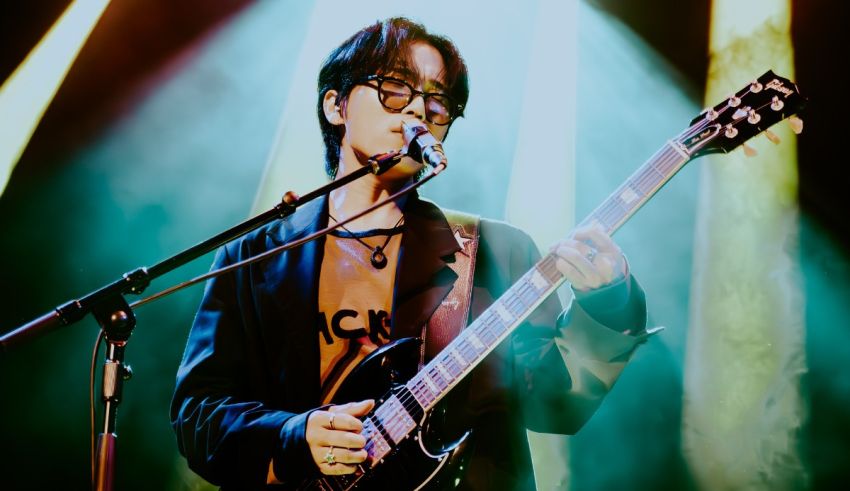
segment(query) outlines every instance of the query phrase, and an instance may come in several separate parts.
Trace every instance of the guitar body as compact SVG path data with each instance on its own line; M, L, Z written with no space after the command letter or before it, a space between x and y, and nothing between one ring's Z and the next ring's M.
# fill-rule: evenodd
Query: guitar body
M456 441L445 443L438 431L433 429L430 421L445 417L444 405L440 404L431 411L416 414L418 426L407 438L397 444L393 451L380 462L373 463L368 472L345 476L325 476L309 483L300 489L313 490L426 490L447 489L455 486L455 481L462 476L462 469L469 458L470 442L469 431ZM417 371L420 354L421 340L414 338L405 338L387 344L379 348L359 363L345 379L333 399L333 404L341 404L375 398L377 408L387 397L400 389Z

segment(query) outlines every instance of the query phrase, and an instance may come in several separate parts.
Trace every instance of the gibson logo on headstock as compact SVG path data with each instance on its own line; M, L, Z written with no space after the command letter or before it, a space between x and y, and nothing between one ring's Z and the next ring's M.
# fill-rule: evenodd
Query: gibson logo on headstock
M795 92L789 88L784 86L784 85L781 81L777 79L773 79L773 80L766 84L766 88L775 90L783 94L786 98Z
M690 146L694 146L698 144L707 137L711 136L717 132L713 126L711 129L708 129L697 135L689 140L688 143Z

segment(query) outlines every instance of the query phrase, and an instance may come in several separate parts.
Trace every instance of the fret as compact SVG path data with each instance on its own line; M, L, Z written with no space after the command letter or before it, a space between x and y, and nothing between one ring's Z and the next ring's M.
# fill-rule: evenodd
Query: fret
M448 382L447 385L450 385L453 380L454 380L454 376L450 373L444 363L440 362L441 361L435 359L436 363L434 365L440 375Z
M623 217L627 216L632 210L632 207L627 203L618 197L613 200L613 201Z
M653 173L645 169L640 169L634 176L627 181L631 184L631 188L633 189L642 196L648 195L657 186L658 180L653 175Z
M469 341L464 337L458 342L459 351L462 355L464 359L471 363L478 359L479 352L475 350Z
M486 348L479 338L471 329L472 325L466 330L470 332L468 338L472 346L476 351L477 356L487 349Z
M619 198L624 204L629 205L635 201L640 199L640 194L634 190L631 186L624 186L622 191L618 195Z
M391 452L392 448L378 429L377 424L370 416L364 419L364 428L363 433L367 440L365 448L369 456L369 463L373 465L382 459Z
M503 297L506 297L504 304L515 318L516 314L515 312L518 306L520 311L525 310L526 306L519 294L522 287L522 279L520 279L517 284L508 289Z
M605 206L604 212L597 216L600 220L606 227L606 229L611 227L615 224L619 222L623 216L622 210L618 209L615 201L609 199Z
M449 383L442 375L433 364L426 365L427 373L428 377L434 382L439 389L441 391L448 387Z
M681 163L687 162L690 158L687 152L671 141L668 141L669 149L663 150L664 154L663 158L658 160L663 160L662 168L664 169L664 173L668 175L668 179L673 175L672 171L680 166Z
M491 330L489 324L481 324L477 332L479 339L481 339L487 347L492 346L496 340L496 336Z
M534 304L538 297L539 297L539 293L535 287L528 281L523 281L523 286L518 293L517 297L521 299L526 308Z
M455 347L449 345L448 350L450 354L455 360L460 368L458 375L465 369L469 362L464 358L459 350Z
M440 393L440 389L437 386L425 372L421 374L422 379L425 383L432 394L436 395Z
M374 414L378 422L383 428L393 442L397 444L405 438L412 430L416 428L416 424L402 404L396 395L393 395L380 406L376 410Z
M516 292L509 290L508 293L513 294L502 304L504 304L512 318L518 317L525 311L527 307Z
M444 366L447 372L450 376L452 380L460 376L466 364L459 364L455 357L453 357L451 352L444 350L444 352L440 353L436 358L442 366Z
M413 396L421 407L424 407L433 402L434 397L428 397L429 392L422 381L417 379L418 378L414 378L409 381L407 386Z
M617 201L613 197L609 197L605 202L603 207L604 211L600 214L603 216L609 217L613 215L616 217L621 211L618 206Z
M495 312L503 323L508 323L512 321L514 317L507 309L505 304L506 300L500 300L493 304L492 308L494 308Z
M511 288L514 293L516 297L520 298L524 304L528 305L528 303L524 297L525 293L530 290L536 290L532 284L530 279L531 275L530 272L522 276Z
M529 284L537 290L544 290L551 284L538 269L539 268L535 267L530 272Z
M421 379L417 381L418 392L417 393L418 397L417 400L422 407L426 407L433 403L437 398L437 392L436 387L431 387L423 380Z
M658 181L662 181L666 177L666 173L662 169L658 167L660 164L659 160L649 160L645 165L646 168L654 174L658 176Z
M503 318L494 316L491 322L485 322L486 328L489 333L494 337L494 341L490 341L490 344L494 343L496 338L500 337L512 324L516 317L514 316L510 316L510 321L503 320Z
M540 267L540 271L548 281L550 286L560 281L562 277L556 266L556 257L553 253L549 253L538 263Z

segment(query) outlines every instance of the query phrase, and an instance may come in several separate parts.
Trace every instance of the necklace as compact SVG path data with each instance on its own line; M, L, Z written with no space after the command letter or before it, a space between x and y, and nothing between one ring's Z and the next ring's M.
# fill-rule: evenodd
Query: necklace
M382 269L386 267L388 260L384 250L386 248L394 234L389 234L382 245L371 246L364 241L353 232L343 225L339 226L348 233L351 237L371 251L370 262L375 269ZM404 216L402 215L393 227L393 229L397 227L402 223ZM329 213L328 216L336 222L339 223L337 219Z

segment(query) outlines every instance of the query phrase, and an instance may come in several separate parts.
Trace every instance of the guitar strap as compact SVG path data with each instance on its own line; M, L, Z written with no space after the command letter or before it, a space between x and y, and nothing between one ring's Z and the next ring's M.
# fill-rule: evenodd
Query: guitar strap
M448 265L458 276L454 286L423 328L421 336L423 341L420 359L420 368L445 348L466 326L469 319L470 303L472 292L475 264L479 240L479 216L451 210L443 210L452 231L461 248L454 256L454 261Z

